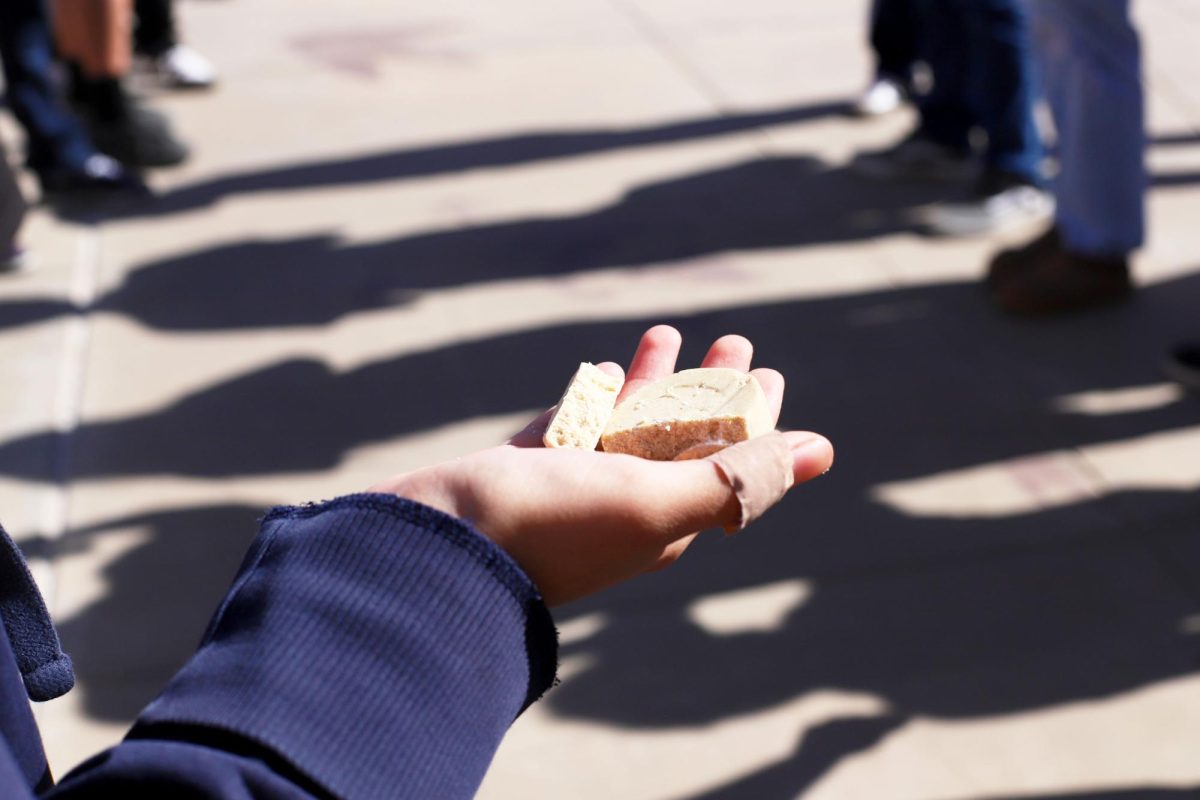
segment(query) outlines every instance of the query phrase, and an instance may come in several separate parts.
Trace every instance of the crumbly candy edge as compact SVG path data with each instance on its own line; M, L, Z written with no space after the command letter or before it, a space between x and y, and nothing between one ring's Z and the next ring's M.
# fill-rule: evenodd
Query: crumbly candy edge
M555 407L554 411L543 435L543 443L545 447L554 449L565 448L589 450L596 448L616 406L616 399L623 385L623 379L610 375L589 362L582 362L568 383ZM573 437L563 436L569 429L556 427L565 404L577 382L591 379L602 386L607 381L610 385L611 402L598 407L600 423L590 446L578 436ZM595 407L595 401L599 394L592 392L583 392L589 399L589 405ZM555 433L559 434L558 438L553 437Z
M748 418L737 415L731 415L726 417L713 417L697 420L666 420L650 421L645 424L619 430L610 434L606 431L601 437L602 448L607 452L623 453L653 460L672 460L677 454L697 445L711 442L730 446L754 437ZM679 434L670 430L671 425L680 428L711 426L716 428L715 433L696 437L685 446L672 448L675 453L669 457L653 458L662 448L652 445L658 441L678 439ZM648 444L642 447L631 447L630 442Z

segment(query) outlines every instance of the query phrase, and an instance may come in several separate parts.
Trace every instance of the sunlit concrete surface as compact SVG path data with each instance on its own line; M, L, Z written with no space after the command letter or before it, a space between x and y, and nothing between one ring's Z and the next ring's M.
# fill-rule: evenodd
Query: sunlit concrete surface
M115 741L191 651L266 507L361 490L382 477L498 441L555 400L579 360L626 360L645 326L668 321L684 331L686 366L720 333L742 332L788 381L782 424L825 432L839 448L836 467L736 538L709 533L672 569L560 610L563 683L513 725L478 796L596 800L892 800L1177 800L1200 792L1200 399L1166 383L1158 361L1172 340L1200 336L1200 9L1194 0L1136 1L1147 56L1151 240L1135 261L1139 295L1124 306L1045 323L1007 319L990 308L978 283L988 254L1035 231L948 241L920 236L915 217L944 190L863 182L845 168L856 150L887 145L911 126L911 113L864 121L844 114L871 68L864 41L867 1L516 0L500 3L375 0L181 0L185 35L222 69L216 92L174 95L147 89L196 149L188 165L151 176L159 200L63 214L36 208L25 232L40 269L0 280L0 517L27 548L80 676L76 691L37 709L56 773Z

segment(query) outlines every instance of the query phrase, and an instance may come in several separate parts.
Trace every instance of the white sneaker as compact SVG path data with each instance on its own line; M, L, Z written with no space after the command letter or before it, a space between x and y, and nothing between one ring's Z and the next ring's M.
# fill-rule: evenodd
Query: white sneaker
M878 116L889 113L899 108L905 100L904 90L898 82L889 78L881 77L874 80L854 106L855 112L861 116Z
M216 70L210 61L196 51L184 45L175 45L155 60L155 68L164 81L169 85L178 88L208 88L216 82Z
M965 202L940 204L930 209L925 216L925 224L931 233L949 236L962 236L996 232L1023 224L1049 221L1053 216L1055 208L1054 198L1048 191L1028 184L1019 184L1005 187L989 193L982 193L978 198Z

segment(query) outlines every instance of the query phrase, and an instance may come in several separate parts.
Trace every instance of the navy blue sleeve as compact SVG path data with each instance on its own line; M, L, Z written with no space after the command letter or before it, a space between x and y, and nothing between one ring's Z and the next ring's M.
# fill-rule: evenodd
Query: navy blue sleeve
M387 495L355 495L312 506L271 511L194 657L143 712L125 742L67 775L52 796L64 798L123 796L213 797L472 798L504 734L517 715L553 683L558 648L552 621L533 584L505 553L461 521L424 506Z

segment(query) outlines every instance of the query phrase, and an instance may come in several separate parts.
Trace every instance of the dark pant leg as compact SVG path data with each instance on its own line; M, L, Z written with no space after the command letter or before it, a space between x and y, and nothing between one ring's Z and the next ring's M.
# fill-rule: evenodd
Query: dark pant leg
M135 5L136 22L134 30L134 46L136 52L151 56L157 56L163 54L177 43L177 34L173 10L172 0L136 0Z
M933 89L918 101L920 116L919 134L949 147L965 149L970 145L970 132L977 122L970 103L967 69L969 58L967 37L968 23L966 9L956 0L921 0L924 35L923 53L933 75Z
M85 160L96 152L80 123L67 109L53 82L53 47L49 18L42 0L0 0L0 52L9 104L27 134L30 165L37 169L56 167L81 168Z
M967 91L973 116L987 135L988 142L985 160L989 167L1035 183L1041 183L1041 167L1044 156L1043 144L1035 122L1034 109L1038 94L1028 12L1022 0L957 0L966 11L968 40Z
M910 82L913 64L921 58L919 43L921 34L918 3L914 0L876 0L873 9L870 32L870 43L876 56L876 74L894 79L906 85Z
M1036 51L1041 60L1049 104L1056 120L1060 169L1055 181L1056 221L1064 245L1069 251L1102 258L1123 257L1143 244L1145 236L1145 194L1146 186L1143 76L1140 40L1130 15L1130 0L1034 0L1032 4Z
M0 142L0 254L14 243L25 216L26 208L24 200L12 171L2 142Z

